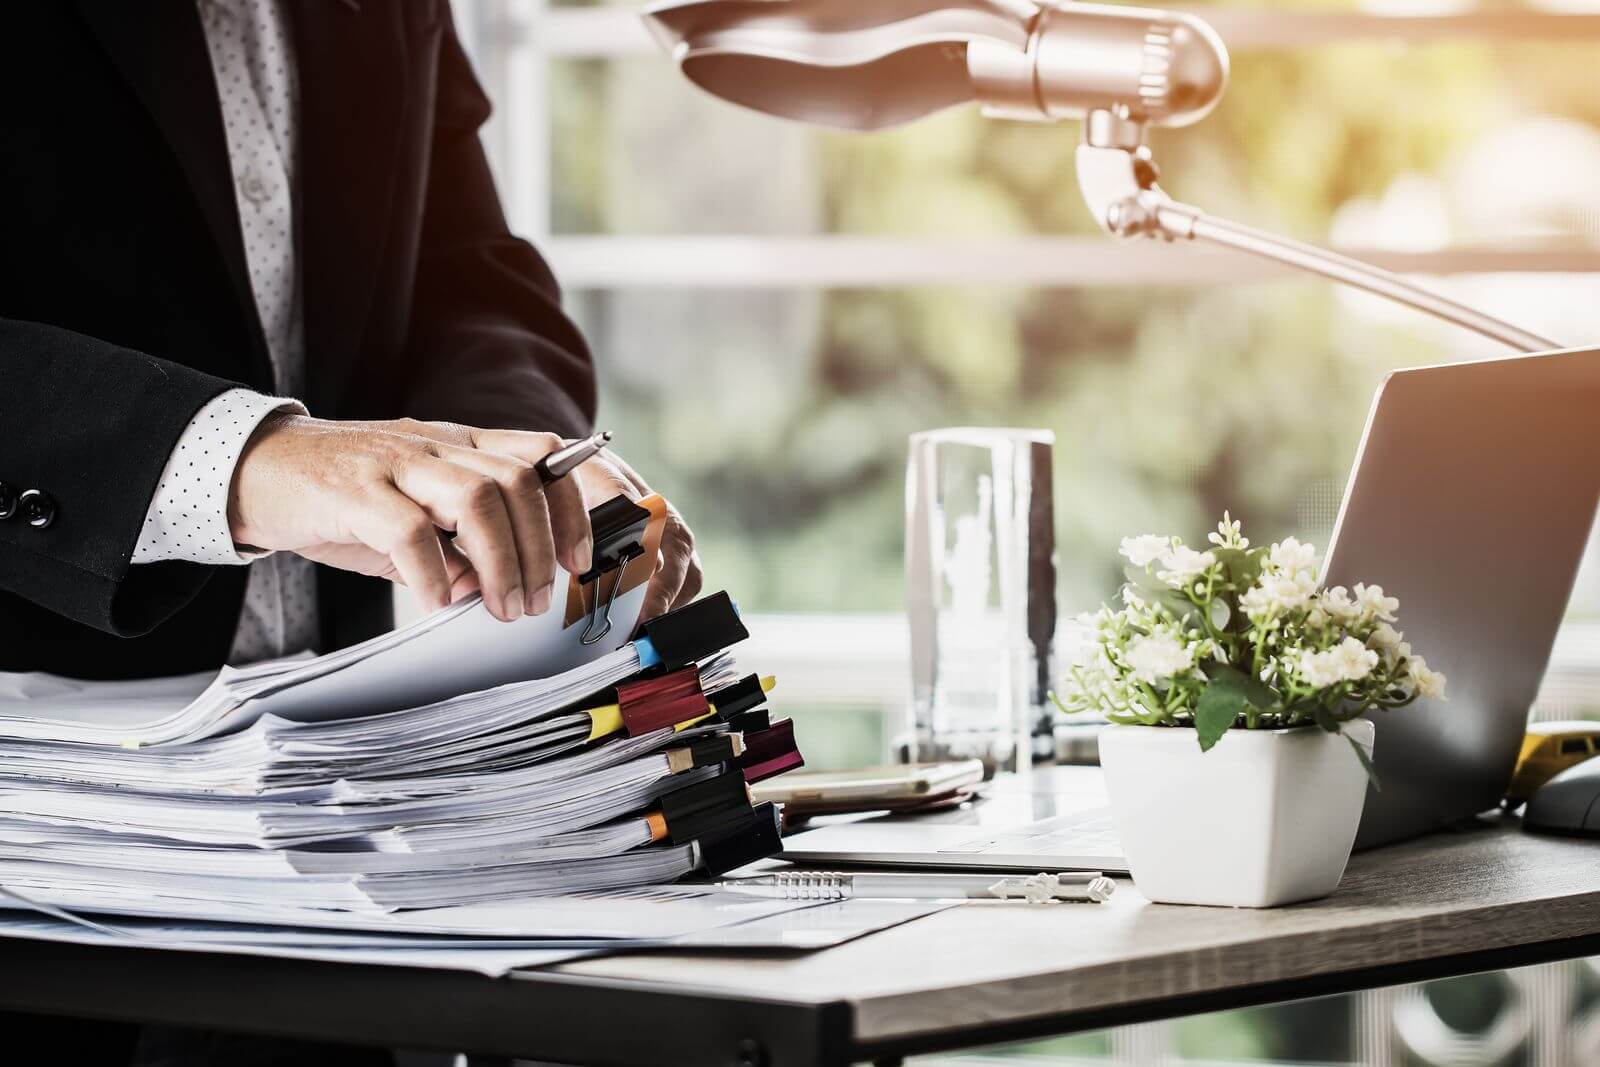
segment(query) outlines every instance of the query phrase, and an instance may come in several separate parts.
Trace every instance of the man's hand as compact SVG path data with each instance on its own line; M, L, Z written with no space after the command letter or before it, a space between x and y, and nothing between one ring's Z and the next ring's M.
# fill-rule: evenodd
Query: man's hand
M702 565L695 547L694 535L680 513L669 501L656 567L642 607L641 620L647 620L691 601L701 592L703 581ZM578 467L574 475L580 480L586 500L591 507L620 494L632 499L650 495L652 490L627 463L607 449L594 459Z
M262 549L292 551L321 563L387 578L410 587L425 610L435 610L479 588L491 613L506 621L551 607L556 564L578 574L591 567L593 545L586 510L619 493L635 498L649 491L633 471L609 452L548 486L542 485L533 464L564 443L557 435L414 421L338 422L278 413L263 421L241 455L230 491L229 520L234 542ZM661 557L645 601L646 618L695 596L701 583L691 535L675 510L670 510Z
M401 420L389 422L338 422L278 413L262 422L240 457L230 492L229 519L234 542L269 550L290 550L319 562L397 580L412 590L426 610L434 610L479 587L491 612L504 621L549 609L557 563L579 573L591 566L592 542L581 488L570 478L543 487L533 464L563 443L553 434L476 430L461 426ZM453 540L442 539L441 530L455 533Z

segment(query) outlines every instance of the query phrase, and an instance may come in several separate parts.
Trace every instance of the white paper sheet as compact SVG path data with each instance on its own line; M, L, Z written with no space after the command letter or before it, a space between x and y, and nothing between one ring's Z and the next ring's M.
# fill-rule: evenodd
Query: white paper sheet
M613 629L598 643L582 644L583 620L566 626L563 595L549 612L505 623L493 618L477 595L368 642L316 657L292 657L239 668L225 668L207 683L203 675L138 682L84 682L38 674L0 674L0 737L106 745L156 745L195 740L240 730L265 715L296 721L343 719L423 705L516 682L558 678L612 654L627 643L641 612L646 587L642 585L617 598L612 608ZM556 590L567 590L569 575L558 570Z
M764 900L698 887L668 886L531 903L517 907L454 909L449 921L429 923L433 931L408 930L411 924L371 931L210 924L193 920L84 916L57 917L36 912L0 910L0 936L83 944L470 971L494 977L602 952L662 949L814 950L838 944L957 905L952 902L857 900L826 903ZM551 932L540 937L462 936L465 931L529 929L533 912L541 916L536 925ZM608 922L624 936L598 937L573 932L598 928ZM609 919L596 922L596 912L614 912ZM452 926L458 936L438 936Z

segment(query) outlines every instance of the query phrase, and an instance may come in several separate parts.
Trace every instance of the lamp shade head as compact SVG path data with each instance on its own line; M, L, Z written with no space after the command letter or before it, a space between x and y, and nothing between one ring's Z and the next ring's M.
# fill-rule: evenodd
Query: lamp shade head
M1227 82L1228 58L1222 42L1206 24L1190 15L1066 1L1040 5L1028 0L664 0L646 9L645 22L690 80L713 95L772 115L845 129L872 130L900 124L952 105L976 101L992 116L1047 122L1105 112L1140 129L1146 124L1185 125L1202 118L1219 100Z
M966 45L981 39L1022 52L1039 8L1023 0L668 0L645 9L646 24L692 82L718 97L762 112L809 123L853 130L874 130L902 124L947 107L975 100L975 89L967 68Z

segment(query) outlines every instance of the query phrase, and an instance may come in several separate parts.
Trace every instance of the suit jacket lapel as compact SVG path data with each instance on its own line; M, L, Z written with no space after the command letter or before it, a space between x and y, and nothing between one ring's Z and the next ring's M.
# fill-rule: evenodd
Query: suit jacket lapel
M152 116L172 148L191 187L211 233L249 329L252 351L244 355L259 384L270 386L273 374L249 279L237 211L232 171L207 46L193 0L77 0L86 22Z
M289 0L299 75L299 187L301 258L309 386L313 413L337 414L337 400L362 350L389 227L406 100L406 28L397 5L324 0Z

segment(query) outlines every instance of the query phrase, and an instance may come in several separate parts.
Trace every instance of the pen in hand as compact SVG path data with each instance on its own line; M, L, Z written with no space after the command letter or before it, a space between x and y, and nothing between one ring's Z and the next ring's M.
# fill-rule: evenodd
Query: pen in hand
M604 449L614 435L608 431L602 431L590 437L576 441L546 455L534 465L542 484L547 485L565 476L584 462L592 458Z

